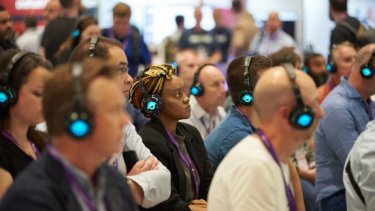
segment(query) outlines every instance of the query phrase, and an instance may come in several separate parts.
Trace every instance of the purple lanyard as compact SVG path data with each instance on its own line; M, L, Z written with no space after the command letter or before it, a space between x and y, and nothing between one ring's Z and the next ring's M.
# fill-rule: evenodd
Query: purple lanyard
M63 162L58 155L56 150L50 145L48 145L47 148L48 153L57 161L61 163L63 167L64 171L65 174L72 188L76 190L78 194L89 209L91 211L98 211L98 209L96 207L96 205L93 200L83 188L80 183L77 179L73 174Z
M201 117L200 120L205 129L207 133L207 134L211 134L210 133L213 128L215 128L216 122L215 124L215 120L213 123L213 127L211 129L210 124L211 126L210 122L211 124L211 119L210 117L208 125L205 124L204 117Z
M198 197L199 195L199 182L198 180L199 176L196 168L189 155L185 156L181 149L180 148L175 137L168 131L167 132L167 133L169 137L172 142L176 147L178 149L179 155L179 156L182 160L190 172L193 177L195 186L195 192L196 196L194 197Z
M245 117L245 118L249 124L252 130L255 131L256 131L256 130L255 126L254 126L249 118L236 106L235 105L236 110L244 117Z
M122 41L123 50L125 51L129 42L130 38L130 34L128 34L128 37ZM115 39L115 40L119 40L120 39L116 39L113 31L113 26L109 31L109 37Z
M118 158L116 157L117 158L113 161L112 166L117 169L118 169Z
M6 137L13 142L16 146L22 150L22 149L15 138L9 133L7 131L3 130L2 129L1 134ZM39 150L34 143L29 140L30 146L31 144L32 149L35 154L37 159L39 158L41 154Z
M371 99L368 99L365 103L366 111L368 115L370 121L373 120L372 105L372 103Z
M280 162L269 139L268 138L260 128L258 128L256 132L259 136L265 146L273 158L280 168L283 178L284 185L285 187L288 200L289 207L290 211L295 211L297 210L296 203L295 199L293 195L289 185L287 185L283 171L281 167Z

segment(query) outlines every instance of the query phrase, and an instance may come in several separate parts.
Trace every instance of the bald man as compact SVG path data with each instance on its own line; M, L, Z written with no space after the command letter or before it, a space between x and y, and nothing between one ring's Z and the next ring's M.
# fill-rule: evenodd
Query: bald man
M189 119L181 120L184 122L192 125L196 127L199 131L204 140L212 130L220 124L225 117L226 113L223 107L222 107L224 103L226 98L226 94L224 86L224 76L220 69L216 65L210 64L206 64L199 67L197 71L194 74L193 79L193 83L190 90L190 97L191 115Z
M282 23L277 12L271 12L268 17L267 21L266 21L264 30L259 32L255 37L251 45L250 50L251 53L256 54L267 56L285 47L293 47L297 49L297 46L294 39L288 34L282 30Z
M341 77L341 83L333 89L323 102L322 106L326 113L326 115L321 121L315 133L314 138L316 149L316 160L317 174L316 185L317 201L320 202L322 211L326 211L347 210L346 205L345 190L343 182L343 174L345 161L357 138L365 129L368 122L374 119L375 111L375 103L370 99L371 95L375 94L375 75L374 71L375 51L375 44L371 44L360 49L356 56L349 78Z
M216 211L233 210L275 210L282 211L297 210L296 202L291 185L291 174L287 164L292 153L305 141L311 137L317 124L323 113L317 100L315 84L309 76L301 71L297 71L288 63L285 67L275 67L264 72L258 81L254 93L254 105L261 125L254 135L247 136L230 151L218 167L211 184L208 200L208 210ZM297 107L299 112L295 112Z
M175 60L177 64L178 70L177 74L179 78L183 81L184 85L188 88L192 85L193 81L194 74L201 64L200 59L196 50L192 49L185 49L177 52L175 56Z

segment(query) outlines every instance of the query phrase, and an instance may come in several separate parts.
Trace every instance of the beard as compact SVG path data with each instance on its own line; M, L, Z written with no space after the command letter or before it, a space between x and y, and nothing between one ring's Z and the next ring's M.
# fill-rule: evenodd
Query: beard
M13 48L17 48L17 46L15 42L15 31L13 29L9 29L4 32L5 33L0 34L0 46L4 48L5 49Z
M310 77L312 78L316 85L318 87L322 85L327 82L328 78L328 73L323 73L317 74L309 72Z

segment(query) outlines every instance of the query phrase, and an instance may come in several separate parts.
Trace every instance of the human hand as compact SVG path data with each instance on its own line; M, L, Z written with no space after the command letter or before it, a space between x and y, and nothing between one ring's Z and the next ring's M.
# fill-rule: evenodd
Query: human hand
M156 169L156 168L158 164L158 160L154 157L150 157L145 160L141 160L134 164L133 168L128 172L129 177L130 176L139 174L143 172L151 170Z
M206 201L202 199L196 199L192 201L191 201L189 205L190 210L195 211L206 211L207 209L207 201Z

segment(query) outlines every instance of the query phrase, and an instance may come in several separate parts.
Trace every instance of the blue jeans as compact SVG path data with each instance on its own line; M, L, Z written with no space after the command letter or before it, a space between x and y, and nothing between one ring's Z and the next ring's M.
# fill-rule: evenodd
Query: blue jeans
M321 211L346 211L346 203L345 190L342 190L330 196L329 197L322 200L321 201L320 203Z
M306 211L319 211L318 206L316 202L316 198L314 192L314 184L313 184L309 181L301 178L301 184L303 193L305 208L306 206Z

